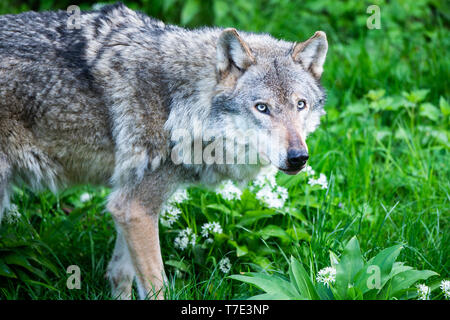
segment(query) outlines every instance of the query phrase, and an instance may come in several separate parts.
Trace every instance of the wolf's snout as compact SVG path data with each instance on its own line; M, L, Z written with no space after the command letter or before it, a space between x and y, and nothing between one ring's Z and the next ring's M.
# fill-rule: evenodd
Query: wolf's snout
M288 149L288 155L287 159L290 166L295 168L299 168L305 165L309 157L309 156L306 150L302 149L301 149L292 148Z

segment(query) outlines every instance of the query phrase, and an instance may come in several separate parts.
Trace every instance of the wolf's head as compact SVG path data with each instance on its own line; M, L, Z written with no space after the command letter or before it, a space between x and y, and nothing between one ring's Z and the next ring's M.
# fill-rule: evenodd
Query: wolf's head
M258 155L288 174L296 174L305 166L309 156L306 141L307 135L319 126L320 116L324 114L323 107L325 100L325 93L319 82L322 72L328 46L325 32L318 31L307 41L299 43L290 43L276 40L268 36L247 34L242 38L235 29L224 29L220 35L217 44L217 82L216 93L212 101L212 110L218 125L228 132L239 130L253 131L258 141Z

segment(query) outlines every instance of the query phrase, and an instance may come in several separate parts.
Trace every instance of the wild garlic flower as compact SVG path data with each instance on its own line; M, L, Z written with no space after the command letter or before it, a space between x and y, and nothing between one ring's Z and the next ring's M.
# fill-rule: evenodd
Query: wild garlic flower
M167 227L171 227L178 219L182 212L176 205L189 200L189 197L186 189L180 189L173 193L172 195L168 200L163 206L161 210L160 218L161 224Z
M165 226L166 227L171 227L178 219L181 214L181 210L177 207L174 205L169 203L164 205L161 211L160 218L161 224Z
M175 239L174 242L175 247L180 249L181 250L185 250L189 245L194 246L196 243L196 234L194 233L193 232L191 228L188 228L181 230L178 235Z
M288 192L286 188L279 186L273 189L273 188L267 185L266 185L256 193L256 198L261 201L269 207L279 209L283 207L288 197Z
M84 203L90 201L92 197L91 196L89 193L85 192L86 193L81 194L80 199L80 201Z
M18 222L21 216L21 214L18 209L18 206L15 204L11 204L7 212L6 213L6 221L11 224L14 223Z
M312 168L312 167L308 165L309 166L307 166L301 171L307 174L308 175L309 175L313 176L315 173L315 172Z
M182 203L185 201L189 200L189 196L186 189L180 189L173 193L171 197L169 198L168 203L174 204L175 203Z
M201 233L202 237L213 240L210 237L210 235L217 234L219 234L223 232L223 230L221 226L218 222L207 222L209 223L205 223L201 228L202 229Z
M234 184L231 180L225 180L219 187L216 191L219 194L226 200L240 200L241 194L242 196L242 191L237 187Z
M328 184L326 175L322 173L321 173L318 179L311 178L308 180L308 184L312 186L316 185L320 185L322 189L326 189L328 188Z
M223 258L219 261L219 268L222 272L226 274L230 272L231 268L231 264L229 258L227 257Z
M450 299L450 280L442 280L440 285L440 289L441 289L446 299Z
M278 171L278 169L277 168L273 166L269 166L269 167L262 169L253 182L253 187L262 188L268 186L272 188L273 188L277 185L276 180L276 175Z
M336 269L333 267L327 267L320 270L319 271L316 278L317 282L323 283L324 284L328 287L335 282L336 278Z
M418 296L418 300L429 300L430 298L430 288L424 284L420 284L417 286Z

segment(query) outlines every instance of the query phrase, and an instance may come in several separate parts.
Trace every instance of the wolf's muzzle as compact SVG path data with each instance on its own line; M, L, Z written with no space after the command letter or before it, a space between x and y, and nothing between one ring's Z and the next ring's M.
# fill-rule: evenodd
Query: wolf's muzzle
M290 169L299 169L303 167L306 163L309 157L309 156L306 150L302 149L290 148L287 153L287 159Z

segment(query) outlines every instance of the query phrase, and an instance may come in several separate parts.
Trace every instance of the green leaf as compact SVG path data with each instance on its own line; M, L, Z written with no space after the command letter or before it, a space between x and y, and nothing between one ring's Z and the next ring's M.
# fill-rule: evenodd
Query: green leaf
M430 90L428 89L419 89L421 90L416 90L409 93L403 92L403 96L409 101L413 103L418 103L424 100L428 94Z
M400 245L396 245L383 250L374 257L367 262L362 270L357 274L355 281L355 285L363 294L375 287L373 286L379 285L379 287L374 289L381 289L390 278L391 277L391 273L394 263L403 247ZM372 279L376 280L370 283L367 282ZM378 277L379 275L379 279L375 279L374 277Z
M182 271L187 272L189 271L189 268L184 261L180 260L169 260L165 262L165 264L173 267L177 269Z
M4 258L4 261L9 265L15 265L20 266L24 268L38 276L48 282L48 279L44 272L31 265L27 258L21 255L17 254L10 254Z
M250 211L246 211L245 213L239 222L238 225L243 226L245 226L264 218L268 218L273 216L279 214L278 212L271 210L252 210Z
M206 208L216 210L225 214L227 214L227 215L231 213L231 210L227 207L221 204L210 204L206 206Z
M309 276L303 267L302 264L291 256L290 266L289 271L291 282L295 284L298 291L299 291L300 295L310 300L321 300Z
M334 252L330 251L329 250L330 261L330 265L335 268L336 268L336 267L339 263L339 259L337 255Z
M336 287L340 297L344 300L347 296L348 286L354 286L354 282L356 274L364 267L364 263L363 259L361 255L359 243L356 237L353 237L348 243L343 252L339 263L336 267Z
M303 228L297 226L296 225L294 230L294 228L290 228L286 230L286 232L291 238L296 240L298 241L300 240L311 241L311 235Z
M404 262L395 262L392 269L390 274L390 278L391 278L397 274L408 270L412 270L413 268L409 266L405 266L404 263Z
M358 288L356 287L350 286L347 291L347 297L352 300L363 300L363 295L362 291Z
M389 299L393 297L399 298L407 289L411 288L414 284L420 280L425 280L432 276L438 275L437 273L429 270L409 270L396 274L382 290L378 296L382 299L382 298Z
M288 242L292 240L290 236L286 232L285 230L278 226L274 225L268 225L258 232L258 235L265 240L269 238L270 237L276 237Z
M385 94L385 90L383 89L380 89L376 90L370 90L366 95L370 100L375 101L376 101L382 98Z
M252 284L264 291L273 299L285 299L283 300L301 299L302 297L298 295L295 289L290 282L287 281L278 276L274 275L270 275L259 273L249 273L246 276L242 275L235 275L229 276L229 278L247 283Z
M243 245L238 245L236 241L232 240L228 240L228 243L235 247L236 249L237 258L245 255L248 254L248 250L247 246Z
M17 278L15 274L6 264L1 261L0 262L0 276L2 276L12 278Z
M335 300L335 298L331 289L324 284L322 283L316 283L316 290L321 300Z
M441 96L439 100L439 103L440 109L443 115L447 117L448 116L450 115L450 106L446 99L445 98Z
M423 117L425 117L433 121L437 121L438 120L440 116L440 112L438 108L432 104L427 102L420 105L419 114Z

